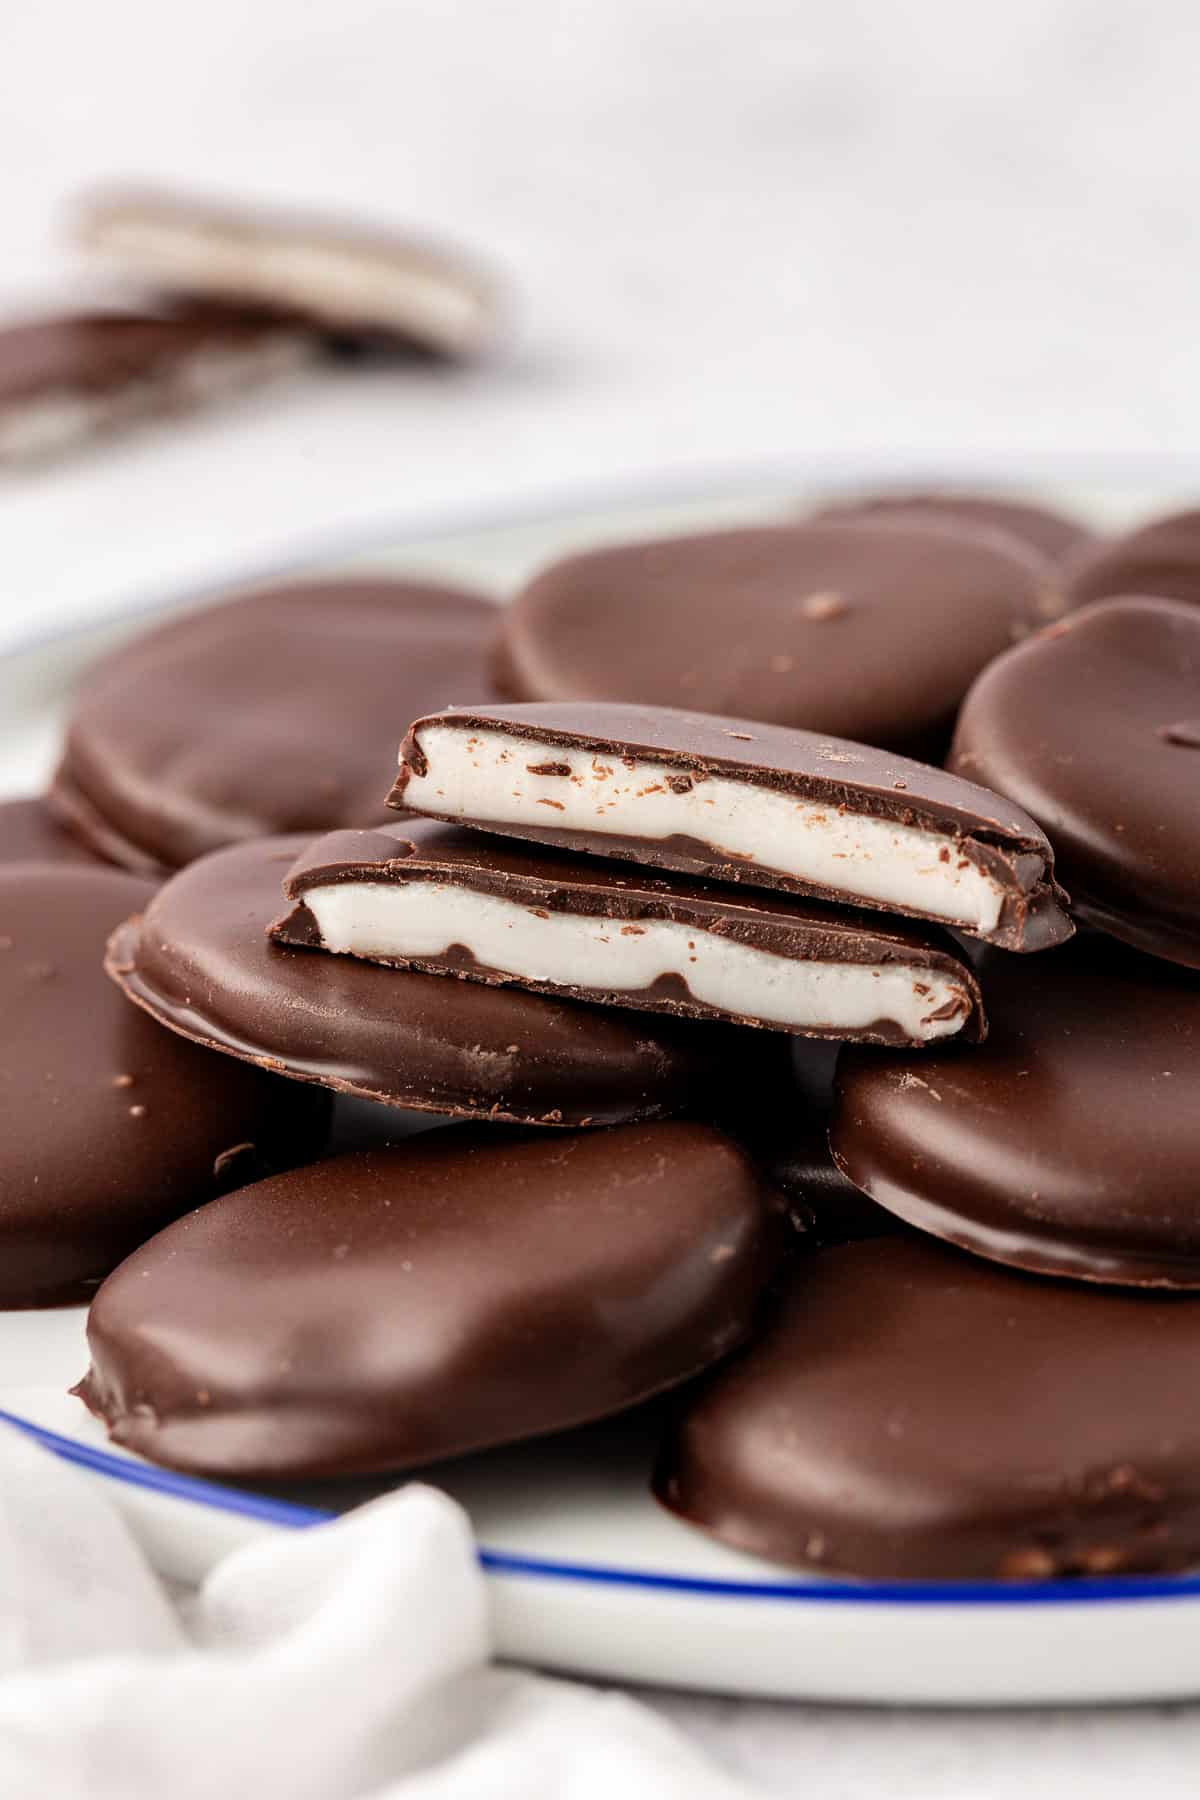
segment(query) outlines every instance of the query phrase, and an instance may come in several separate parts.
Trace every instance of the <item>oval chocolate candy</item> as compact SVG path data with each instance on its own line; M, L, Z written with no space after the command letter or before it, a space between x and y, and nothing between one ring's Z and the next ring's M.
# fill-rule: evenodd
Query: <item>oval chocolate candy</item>
M704 1369L743 1338L783 1237L779 1207L744 1152L710 1126L668 1122L551 1137L461 1128L431 1132L395 1148L351 1153L248 1188L191 1215L150 1243L106 1282L93 1303L87 1330L93 1365L79 1391L119 1444L172 1466L226 1475L289 1477L409 1468L474 1449L539 1435L619 1411Z
M933 1048L919 1060L847 1048L838 1060L830 1142L841 1171L871 1198L912 1225L988 1258L1044 1273L1110 1283L1200 1287L1200 980L1090 936L1035 962L984 957L978 968L991 1019L988 1042L964 1056Z
M764 1333L690 1397L660 1458L655 1492L670 1509L736 1547L772 1559L870 1579L1034 1579L1188 1567L1200 1560L1200 1428L1191 1398L1200 1375L1200 1307L1184 1299L1107 1291L1015 1275L911 1235L826 1248L799 1263Z
M141 872L163 873L225 844L271 833L364 825L383 818L387 779L404 722L431 707L476 701L492 692L485 665L495 610L485 599L458 589L380 577L274 586L173 619L112 652L89 672L75 699L50 799L75 831L108 859Z
M601 549L568 558L543 571L519 594L502 619L501 684L516 700L598 701L687 708L853 739L876 746L941 758L959 703L978 670L1026 630L1063 610L1046 559L1000 533L943 530L918 523L857 520L759 526Z
M955 488L870 491L829 502L809 516L816 522L852 524L856 522L908 522L967 532L987 531L1004 533L1047 561L1058 565L1067 556L1094 542L1094 532L1078 518L1043 503L1009 495L984 493Z
M144 910L113 933L106 966L128 995L162 1023L196 1041L297 1079L415 1110L552 1126L613 1123L693 1110L747 1058L747 1033L726 1027L607 1010L507 989L453 981L278 945L267 936L281 903L281 883L307 840L284 837L233 847L192 864L163 885Z
M952 757L954 770L1007 796L1034 816L1050 836L1077 915L1098 928L1159 957L1200 969L1200 608L1180 602L1145 598L1103 601L1081 610L998 659L976 682L960 716Z
M1192 509L1157 517L1126 533L1080 550L1063 571L1070 605L1076 608L1104 598L1140 595L1174 599L1195 604L1200 601L1200 510Z
M14 863L0 867L0 1033L4 1039L0 1088L0 1307L54 1304L84 1296L135 1246L181 1212L236 1183L315 1152L328 1116L320 1097L182 1042L131 1007L103 976L104 939L121 916L150 899L152 885L122 873L94 868Z
M0 802L0 863L27 862L66 864L94 868L108 866L100 856L87 847L61 824L41 796Z

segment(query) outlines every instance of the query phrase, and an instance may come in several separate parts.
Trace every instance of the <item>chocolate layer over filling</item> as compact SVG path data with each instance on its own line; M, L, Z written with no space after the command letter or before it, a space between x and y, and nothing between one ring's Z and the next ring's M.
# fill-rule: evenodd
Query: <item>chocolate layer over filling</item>
M413 724L402 746L400 772L389 803L400 810L637 862L936 920L1013 950L1036 950L1064 940L1072 930L1053 876L1053 853L1043 831L1020 809L958 776L857 744L784 728L648 707L546 704L443 712Z

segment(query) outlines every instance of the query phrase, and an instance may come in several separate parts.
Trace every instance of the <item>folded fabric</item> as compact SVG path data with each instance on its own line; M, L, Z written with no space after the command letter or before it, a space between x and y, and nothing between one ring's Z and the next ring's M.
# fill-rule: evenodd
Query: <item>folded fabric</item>
M487 1598L467 1519L453 1501L415 1483L326 1526L272 1535L231 1555L181 1608L166 1594L101 1485L10 1430L0 1427L0 1793L8 1800L341 1800L613 1800L736 1800L748 1790L716 1771L660 1718L622 1696L491 1666Z

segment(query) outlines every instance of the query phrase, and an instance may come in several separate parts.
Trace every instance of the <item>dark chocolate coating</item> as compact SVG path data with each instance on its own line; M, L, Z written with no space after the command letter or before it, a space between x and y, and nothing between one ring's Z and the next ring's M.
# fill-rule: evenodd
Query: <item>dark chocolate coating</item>
M93 1366L80 1391L120 1444L175 1467L236 1476L296 1477L402 1469L485 1446L516 1441L617 1412L703 1369L743 1338L783 1237L778 1205L742 1150L709 1126L671 1122L552 1137L465 1130L431 1132L393 1149L354 1153L245 1189L180 1221L127 1262L97 1294L88 1323Z
M0 802L0 863L24 862L57 863L94 868L106 866L101 858L61 825L42 798L32 797Z
M1185 1299L1105 1291L1015 1275L916 1238L897 1237L828 1248L799 1264L771 1324L756 1342L706 1382L687 1406L661 1456L655 1492L673 1510L731 1544L775 1560L873 1579L1026 1579L1186 1567L1200 1560L1200 1428L1192 1398L1200 1378L1200 1307Z
M951 533L911 521L763 525L597 550L553 564L527 586L504 616L504 687L521 700L612 701L694 709L841 736L914 754L941 755L962 696L980 669L1024 632L1063 610L1044 559L998 533Z
M1052 837L1077 916L1140 949L1200 969L1200 609L1181 602L1126 598L1091 605L1010 652L982 674L962 708L952 756L954 769L1011 797L1032 814Z
M126 1003L106 979L101 966L105 937L121 916L150 898L151 885L120 872L15 862L0 868L0 1024L5 1046L0 1079L0 1307L27 1307L81 1298L138 1244L180 1213L232 1185L316 1149L328 1112L318 1099L262 1073L204 1053L162 1030Z
M423 772L427 765L420 743L422 729L431 724L497 730L537 742L592 749L608 757L650 757L677 769L693 784L715 775L954 838L958 855L985 870L1005 891L1005 904L989 941L1016 951L1037 951L1065 940L1073 930L1053 873L1053 851L1042 829L1017 806L956 775L885 751L793 729L664 708L581 703L512 705L465 709L415 721L401 746L400 770L388 803L403 814L410 771ZM455 822L565 848L716 879L882 909L879 902L801 881L760 862L723 855L717 847L688 838L649 839L555 827L451 819Z
M271 942L267 931L281 904L280 884L306 841L293 837L237 846L203 859L167 881L139 917L118 928L110 942L107 968L131 999L183 1036L292 1077L412 1110L553 1126L616 1123L677 1113L702 1104L722 1068L745 1054L746 1035L736 1030L598 1009L512 990L387 969L353 959L287 948Z
M376 577L271 588L171 620L109 655L89 672L76 697L52 797L71 823L106 856L140 870L162 872L229 843L272 833L372 824L384 816L383 799L403 722L431 706L470 702L491 694L484 663L494 610L484 599L455 589Z
M836 1161L854 1184L912 1225L990 1258L1042 1273L1104 1282L1200 1288L1200 980L1096 938L1082 938L1034 964L985 956L978 967L990 1014L989 1042L965 1056L930 1048L918 1062L889 1053L846 1050L838 1060L831 1142Z
M1200 603L1200 509L1165 515L1127 533L1084 549L1063 572L1072 608L1110 597L1142 595Z
M181 362L205 350L253 350L272 328L234 312L194 309L178 313L63 313L0 327L0 410L52 396L98 397L171 376Z
M667 920L775 955L798 960L847 964L903 964L951 975L961 984L961 1034L974 1042L986 1030L975 974L949 939L882 922L868 914L834 910L790 897L741 893L692 880L632 874L627 865L603 862L433 823L415 822L405 832L337 832L317 840L304 851L285 879L284 890L295 905L270 931L277 942L309 947L321 945L318 924L303 898L312 887L361 883L389 885L430 880L505 899L535 911L612 920L615 933L637 933L637 922ZM465 946L451 945L443 955L375 960L402 969L411 968L606 1004L780 1030L799 1029L744 1013L731 1014L696 999L677 974L664 975L653 986L601 989L527 977L479 963ZM910 1041L892 1019L850 1031L835 1025L806 1028L804 1035L893 1044Z
M1095 533L1078 519L1040 504L1003 496L948 489L869 492L824 505L810 516L814 521L844 523L883 521L894 523L912 522L947 529L1000 531L1019 540L1026 548L1055 564L1095 542Z

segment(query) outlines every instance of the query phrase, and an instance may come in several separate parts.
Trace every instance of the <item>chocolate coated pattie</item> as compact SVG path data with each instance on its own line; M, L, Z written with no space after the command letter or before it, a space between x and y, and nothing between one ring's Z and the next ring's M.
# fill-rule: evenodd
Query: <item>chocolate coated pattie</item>
M655 1492L673 1510L731 1544L772 1559L873 1579L1024 1579L1187 1567L1200 1559L1200 1431L1191 1397L1200 1378L1200 1306L1177 1298L1106 1291L1021 1277L911 1237L827 1248L799 1265L766 1333L691 1399L661 1457Z
M872 1198L913 1225L986 1257L1044 1273L1107 1282L1200 1288L1200 981L1092 937L1033 963L983 957L978 968L991 1019L988 1042L967 1056L931 1049L917 1064L887 1052L844 1051L838 1063L831 1146L843 1173Z
M1154 596L1200 604L1200 509L1159 517L1136 529L1082 552L1064 573L1071 605L1075 608L1103 598L1123 596Z
M1031 952L1064 940L1072 931L1053 877L1053 853L1043 831L1016 806L960 778L866 746L804 732L661 708L594 704L468 708L417 720L402 745L400 774L388 803L400 810L643 864L932 919L1009 948Z
M170 621L112 653L89 672L77 695L51 798L75 828L105 856L142 871L176 868L223 844L272 833L368 824L383 816L382 789L395 754L397 723L433 706L474 701L491 692L485 672L486 635L495 613L485 600L453 588L379 578L317 581L261 591Z
M181 1042L130 1007L104 977L102 962L105 937L119 918L151 897L151 885L116 871L16 863L0 867L0 1129L0 1306L17 1307L56 1303L84 1295L139 1243L181 1212L234 1184L314 1151L327 1114L317 1097Z
M338 832L318 840L303 853L283 883L294 907L271 931L276 941L349 954L399 968L413 968L597 1002L859 1041L920 1044L959 1034L975 1039L983 1033L982 1007L973 974L948 940L787 897L745 894L682 878L639 876L626 867L434 824L417 823L410 839L390 832Z
M38 797L0 802L0 863L24 862L61 863L94 868L105 866L102 860L59 824L44 800Z
M394 339L449 357L474 356L490 346L499 323L498 293L490 277L457 251L396 233L326 218L195 199L153 188L112 188L93 196L78 214L77 234L85 246L102 254L127 275L168 292L256 308L287 318L298 318L339 336Z
M195 310L179 314L66 313L0 327L0 465L47 458L116 429L242 392L249 383L274 377L300 365L314 353L311 341L298 330L229 313Z
M194 1040L293 1077L413 1110L553 1126L615 1123L702 1108L716 1080L744 1059L746 1035L729 1028L608 1011L522 992L400 971L277 945L266 935L281 903L281 882L307 841L292 837L239 846L203 859L175 876L111 938L107 968L129 996L164 1024Z
M735 1143L703 1124L660 1123L550 1138L459 1130L431 1133L395 1149L355 1153L246 1189L188 1217L149 1244L106 1283L92 1306L88 1331L93 1366L80 1391L120 1444L175 1467L239 1476L312 1476L402 1468L563 1428L618 1411L703 1369L742 1338L783 1238L778 1206Z
M1069 552L1077 552L1094 541L1094 533L1080 521L1060 511L1032 502L1004 496L949 489L870 492L828 504L812 515L814 521L844 523L883 521L894 523L911 522L954 529L985 529L1007 533L1051 563L1060 563Z
M963 694L981 668L1028 629L1063 610L1042 557L997 534L951 533L917 524L855 521L745 528L599 550L566 559L543 571L516 599L502 620L501 684L515 699L537 701L617 701L701 711L828 733L914 754L941 756Z
M1006 794L1036 817L1053 839L1079 917L1144 951L1200 969L1200 609L1180 602L1130 599L1096 603L1034 638L991 665L972 690L960 718L951 762L958 772Z

